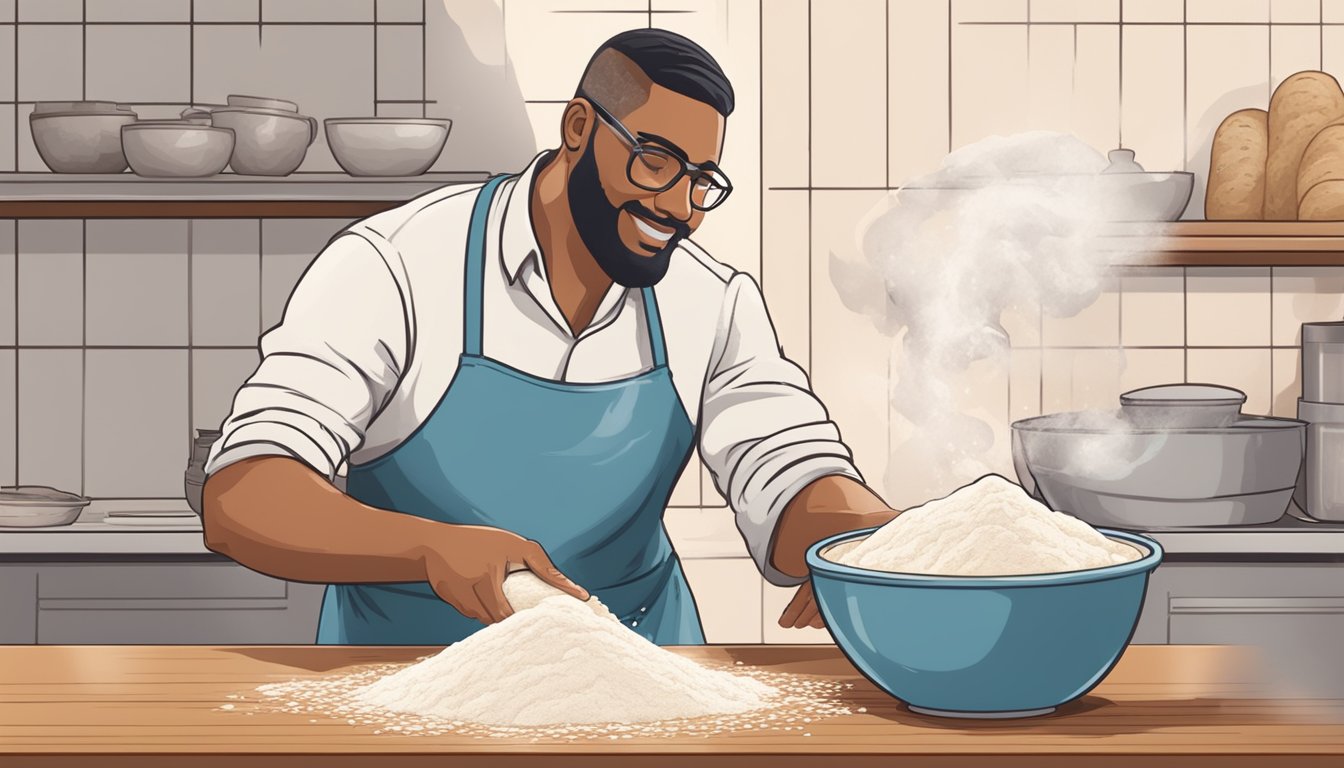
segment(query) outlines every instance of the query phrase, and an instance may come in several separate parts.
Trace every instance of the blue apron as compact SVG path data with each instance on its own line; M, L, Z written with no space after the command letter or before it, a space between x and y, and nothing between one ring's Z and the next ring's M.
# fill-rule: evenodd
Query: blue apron
M600 383L568 383L539 378L481 355L482 287L486 256L486 222L490 204L504 177L497 177L481 188L472 211L466 257L463 351L453 381L426 421L403 443L374 461L349 467L346 493L367 505L448 523L499 527L540 543L561 572L596 595L628 627L660 646L705 643L694 602L661 520L673 486L691 455L694 430L672 383L656 301L651 287L643 290L654 368L627 379ZM439 598L425 582L328 585L323 601L316 642L329 644L449 645L484 627Z

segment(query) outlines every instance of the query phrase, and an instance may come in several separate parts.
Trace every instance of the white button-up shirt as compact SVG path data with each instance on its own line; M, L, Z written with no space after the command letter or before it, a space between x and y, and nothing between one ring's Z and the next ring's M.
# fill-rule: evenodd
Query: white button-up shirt
M261 365L239 390L206 465L207 475L243 458L279 454L299 459L335 483L348 465L369 462L399 446L429 416L452 380L462 348L465 247L470 214L479 185L455 185L434 190L393 209L368 217L337 233L304 273L289 299L280 323L260 337ZM738 528L764 577L779 586L801 583L770 566L770 540L781 511L799 490L822 475L841 474L862 481L851 455L801 369L783 354L754 278L716 261L692 241L682 240L656 290L674 388L695 427L698 452L734 512ZM567 382L603 382L635 376L653 366L641 292L612 284L589 326L575 337L553 298L530 215L531 187L541 154L519 178L503 183L489 212L483 310L483 355L536 376Z

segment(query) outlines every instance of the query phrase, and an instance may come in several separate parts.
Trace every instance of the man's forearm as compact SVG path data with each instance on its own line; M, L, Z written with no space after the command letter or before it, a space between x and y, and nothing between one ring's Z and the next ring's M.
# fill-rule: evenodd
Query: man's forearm
M398 514L365 505L339 491L304 463L285 457L270 456L247 459L223 468L210 476L203 490L205 540L207 547L252 569L288 580L333 583L359 583L424 581L425 574L421 547L443 524L410 515Z
M788 503L777 523L773 534L771 564L783 574L800 578L808 574L805 559L806 550L817 541L842 532L881 525L889 521L897 514L873 491L865 485L844 475L829 475L817 479L806 486Z

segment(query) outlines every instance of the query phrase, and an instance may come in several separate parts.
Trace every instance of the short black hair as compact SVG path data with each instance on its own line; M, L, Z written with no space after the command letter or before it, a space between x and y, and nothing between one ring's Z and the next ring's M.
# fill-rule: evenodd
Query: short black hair
M655 84L714 107L725 118L734 110L734 93L730 82L716 60L702 47L686 37L664 29L640 28L621 32L607 40L595 51L586 68L581 83L585 81L594 64L605 51L611 50L626 56ZM583 96L582 85L575 96Z

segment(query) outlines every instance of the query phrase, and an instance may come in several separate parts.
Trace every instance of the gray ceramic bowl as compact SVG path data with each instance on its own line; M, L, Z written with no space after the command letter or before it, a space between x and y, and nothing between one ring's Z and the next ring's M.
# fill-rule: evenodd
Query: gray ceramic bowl
M314 118L280 110L251 107L222 107L211 110L213 125L234 130L235 144L229 164L235 173L251 175L284 176L296 170L304 160L308 147L317 137L317 123Z
M122 126L136 122L137 113L110 102L43 102L37 104L29 119L34 144L42 160L52 171L60 173L120 173L127 169L127 161L123 153L121 131Z
M441 153L451 128L451 120L430 118L396 118L360 117L356 118L328 118L324 122L328 144L337 163L349 174L355 176L411 176L423 174L432 166Z
M1192 193L1194 176L1188 172L1144 172L1100 174L1097 178L1103 189L1122 200L1129 219L1137 221L1174 221L1180 218L1188 204Z
M0 527L43 527L68 525L74 522L91 500L82 496L45 486L27 485L0 488Z
M1305 424L1297 420L1244 416L1228 427L1161 430L1119 426L1097 428L1079 413L1059 413L1013 423L1013 463L1025 488L1056 510L1068 512L1093 525L1133 529L1152 529L1261 524L1277 520L1288 509L1304 456Z
M178 121L132 123L122 127L122 143L126 158L132 170L138 175L152 177L203 177L218 174L227 166L234 146L234 133L231 129L191 124Z

